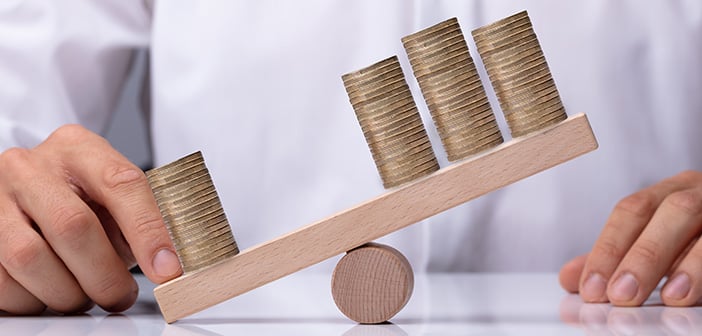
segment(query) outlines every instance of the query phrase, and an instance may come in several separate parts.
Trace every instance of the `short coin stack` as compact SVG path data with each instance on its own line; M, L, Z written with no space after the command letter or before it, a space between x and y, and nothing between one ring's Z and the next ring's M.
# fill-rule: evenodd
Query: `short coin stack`
M521 136L566 119L567 116L539 43L535 34L529 17L526 10L472 31L474 39L510 129L513 137Z
M402 41L414 72L447 154L449 161L455 161L498 145L504 141L479 76L456 17L402 38Z
M429 139L397 58L393 56L360 70L342 76L344 84L383 182L385 188L394 187L439 170L439 166L431 146Z
M169 164L146 172L147 177L182 265L184 272L191 272L238 254L239 250L232 234L231 229L208 171L200 152L196 152Z

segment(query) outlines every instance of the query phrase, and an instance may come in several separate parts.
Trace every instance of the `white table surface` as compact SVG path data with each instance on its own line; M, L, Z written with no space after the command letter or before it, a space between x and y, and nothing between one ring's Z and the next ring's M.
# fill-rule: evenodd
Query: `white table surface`
M358 325L344 317L334 305L330 292L330 275L299 273L290 276L169 325L162 319L152 293L153 285L139 277L141 290L138 302L123 314L109 315L97 308L82 316L78 316L0 317L0 335L205 335L340 335L353 336L388 335L631 335L687 335L702 334L702 307L684 308L671 308L662 306L656 292L642 308L614 308L606 304L583 304L577 296L567 294L559 288L556 274L434 274L417 276L413 295L407 306L386 325Z

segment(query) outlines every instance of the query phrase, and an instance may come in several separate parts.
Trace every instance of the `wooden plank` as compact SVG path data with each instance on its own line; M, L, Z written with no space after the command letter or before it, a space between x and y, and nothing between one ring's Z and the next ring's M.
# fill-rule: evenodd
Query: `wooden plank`
M248 249L231 258L193 273L187 274L156 287L154 294L166 321L170 323L307 267L403 228L492 191L596 149L598 145L585 114L578 114L564 121L534 133L508 142L477 156L455 163L428 176L394 189L366 202L272 240Z

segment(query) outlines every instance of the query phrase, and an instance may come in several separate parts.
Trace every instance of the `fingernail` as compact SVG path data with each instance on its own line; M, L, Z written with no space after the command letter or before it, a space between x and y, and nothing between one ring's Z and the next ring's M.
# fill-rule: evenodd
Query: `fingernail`
M663 296L676 300L681 300L687 296L691 288L690 280L688 275L684 273L681 273L673 277L673 279L668 282L662 292Z
M170 278L179 275L181 272L181 268L180 263L175 253L168 249L159 250L153 259L152 263L154 270L157 275L161 277Z
M606 286L606 282L602 276L598 273L591 273L588 277L584 283L582 288L581 295L584 301L589 302L601 301L601 299L605 296Z
M630 273L625 273L616 280L611 289L610 294L610 299L614 301L630 301L637 295L639 286L638 282L634 276Z

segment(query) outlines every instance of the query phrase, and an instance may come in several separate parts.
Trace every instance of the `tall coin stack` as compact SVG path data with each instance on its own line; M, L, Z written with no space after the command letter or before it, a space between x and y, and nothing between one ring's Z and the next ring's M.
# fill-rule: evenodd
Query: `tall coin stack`
M516 14L472 31L475 42L511 131L512 137L518 137L566 119L566 113L528 15L526 10Z
M199 151L169 164L146 172L149 183L153 192L185 273L197 270L237 254L239 251L220 201L202 156Z
M395 55L358 71L342 75L343 81L351 103L354 109L383 182L385 188L394 187L439 170L439 166L420 116L406 81L400 63Z
M402 38L403 44L414 72L447 154L449 161L455 161L498 145L502 143L503 139L460 27L457 18L453 18Z

